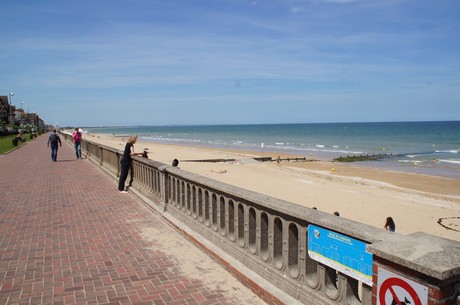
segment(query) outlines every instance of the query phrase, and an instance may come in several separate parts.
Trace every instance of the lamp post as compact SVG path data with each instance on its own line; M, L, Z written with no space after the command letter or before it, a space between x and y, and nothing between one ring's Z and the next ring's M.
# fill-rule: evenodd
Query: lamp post
M13 120L12 107L13 103L12 105L12 96L14 96L14 92L10 92L9 95L9 100L10 104L9 111L9 123L13 125L14 125L13 122L14 124Z
M24 103L22 100L21 105L20 120L20 125L22 130L24 128L24 124L25 118L26 117L23 105L24 105Z

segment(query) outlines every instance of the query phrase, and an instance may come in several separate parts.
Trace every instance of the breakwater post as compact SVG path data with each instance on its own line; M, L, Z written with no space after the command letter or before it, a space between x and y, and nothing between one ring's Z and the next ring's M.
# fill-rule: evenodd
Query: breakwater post
M339 158L335 158L334 161L341 162L349 162L366 161L379 160L391 158L395 158L400 156L400 154L388 154L384 153L386 154L380 154L374 155L376 154L368 155L355 155L351 156L347 155L346 157L340 156Z

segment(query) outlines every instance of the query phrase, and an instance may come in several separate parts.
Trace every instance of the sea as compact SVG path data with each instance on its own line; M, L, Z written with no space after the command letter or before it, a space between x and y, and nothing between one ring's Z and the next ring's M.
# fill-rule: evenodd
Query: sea
M157 143L250 151L259 156L269 153L289 154L295 157L304 157L315 160L333 160L340 157L382 155L387 157L377 160L353 162L358 166L366 166L460 179L460 121L431 121L429 122L383 122L361 123L316 123L282 124L211 125L175 126L138 126L100 127L84 128L85 132L125 136L134 134L138 135L139 140Z

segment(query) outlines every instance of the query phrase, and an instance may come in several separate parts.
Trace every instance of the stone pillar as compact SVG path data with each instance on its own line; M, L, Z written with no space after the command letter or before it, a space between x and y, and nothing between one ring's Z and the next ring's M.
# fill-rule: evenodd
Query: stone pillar
M117 162L116 169L117 167L116 177L119 177L120 176L121 168L120 160L121 160L119 152L117 150L116 155ZM101 152L101 162L103 162L103 156Z
M99 164L102 168L104 164L103 159L103 154L104 150L100 145L99 147L99 153L100 157L99 160Z
M385 240L368 246L368 250L374 255L373 272L373 279L372 304L381 305L403 304L418 305L455 305L460 304L460 243L418 232L408 235L396 234Z
M165 165L158 167L158 169L160 173L159 178L160 176L160 188L159 190L161 199L160 204L160 209L163 213L167 211L168 204L170 200L169 195L169 188L170 188L168 176L170 174L165 170L171 166Z

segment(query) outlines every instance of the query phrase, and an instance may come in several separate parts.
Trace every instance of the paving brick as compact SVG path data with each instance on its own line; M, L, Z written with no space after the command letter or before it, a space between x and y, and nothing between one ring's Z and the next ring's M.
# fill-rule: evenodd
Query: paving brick
M48 135L42 135L9 154L0 156L0 305L7 304L130 304L264 304L259 300L248 303L248 289L245 296L229 295L221 291L238 291L229 285L216 291L206 286L204 281L182 274L180 259L164 254L155 241L145 239L141 232L146 226L158 228L175 239L184 239L180 234L162 221L160 217L149 210L132 195L118 193L116 181L87 159L75 160L72 146L65 142L59 149L57 162L51 162L50 152L46 145ZM222 276L231 278L230 274L222 272Z

